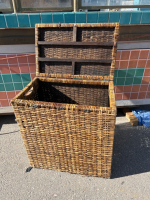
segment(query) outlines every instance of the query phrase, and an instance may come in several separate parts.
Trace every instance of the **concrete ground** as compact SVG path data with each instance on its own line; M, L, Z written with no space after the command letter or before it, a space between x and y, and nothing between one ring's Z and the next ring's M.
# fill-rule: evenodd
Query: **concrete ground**
M126 200L137 199L146 200L150 199L150 128L146 128L142 126L131 126L124 116L117 117L114 144L114 148L112 168L112 175L111 179L107 179L88 177L79 175L47 170L37 169L33 168L30 172L26 172L26 168L30 167L19 129L14 116L0 116L0 200L73 200L115 200L113 199L122 200Z

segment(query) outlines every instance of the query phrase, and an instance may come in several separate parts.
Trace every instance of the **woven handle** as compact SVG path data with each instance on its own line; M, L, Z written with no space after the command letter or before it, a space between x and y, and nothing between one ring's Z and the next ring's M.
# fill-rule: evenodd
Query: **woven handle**
M29 97L31 94L32 96L32 94L34 90L34 88L32 86L31 89L24 94L24 97Z

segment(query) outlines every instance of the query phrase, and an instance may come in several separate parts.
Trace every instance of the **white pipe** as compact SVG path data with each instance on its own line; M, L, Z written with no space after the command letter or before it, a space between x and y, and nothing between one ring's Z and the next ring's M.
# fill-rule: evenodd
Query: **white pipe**
M74 0L74 12L78 11L77 10L77 6L76 8L77 1L75 0Z
M12 0L13 7L14 13L17 13L16 8L15 0Z

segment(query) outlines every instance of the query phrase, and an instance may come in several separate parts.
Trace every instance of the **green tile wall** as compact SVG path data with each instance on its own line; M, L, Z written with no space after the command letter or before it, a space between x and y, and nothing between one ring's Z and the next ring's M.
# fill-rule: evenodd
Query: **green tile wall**
M29 15L30 23L30 27L35 27L36 22L37 23L41 23L41 20L40 13L30 13Z
M31 80L30 73L15 73L17 74L13 73L15 74L3 74L1 75L0 73L0 91L7 91L22 90Z
M124 85L125 81L125 78L117 78L116 83L116 85Z
M22 83L14 83L14 86L15 90L22 90L23 88L23 87Z
M4 83L8 82L12 82L12 79L10 74L2 74L2 76Z
M53 13L53 23L64 23L64 20L63 13Z
M18 26L21 27L30 27L29 18L28 14L17 13L19 14L17 14L18 22Z
M142 12L138 11L132 11L131 16L130 24L140 24L141 20L141 16Z
M69 12L65 13L64 14L64 23L74 23L75 21L75 13Z
M41 23L52 23L52 14L50 13L41 13Z
M114 78L118 77L118 71L120 70L115 70L114 74Z
M98 13L96 12L87 12L87 23L97 23Z
M121 69L117 70L116 68L114 75L114 85L128 85L137 84L141 84L143 76L144 70L144 68L134 68L130 69Z
M30 74L28 73L22 73L21 75L23 83L24 82L31 81Z
M114 84L116 87L117 83L117 78L114 78Z
M134 77L136 69L127 69L126 77Z
M126 76L126 71L128 70L124 69L122 70L118 70L118 77L122 77L121 78Z
M19 27L19 25L17 19L17 15L13 13L11 14L6 14L4 15L7 23L7 26L5 27L13 28L11 27L16 27L14 28ZM1 23L1 22L0 21L0 23Z
M1 84L0 82L0 91L5 91L4 84Z
M86 12L76 12L76 23L86 23Z
M132 77L128 78L128 76L125 80L124 86L125 85L132 85L133 83L134 78Z
M4 15L0 15L0 28L6 28L6 24L5 20Z
M141 24L149 24L150 22L150 12L148 11L143 11L142 14L141 20Z
M120 25L126 25L130 23L130 19L131 13L130 11L122 11L120 14Z
M104 11L100 11L102 12L98 12L98 23L107 23L109 18L109 13Z
M87 23L97 23L97 22L101 23L105 23L110 22L108 23L116 22L120 22L121 25L132 24L150 24L150 11L102 11L96 12L77 12L76 13L72 12L68 12L42 13L20 13L14 14L16 13L6 14L1 14L0 17L0 28L4 28L9 27L7 28L18 27L34 27L36 23Z
M120 12L118 11L111 11L109 14L109 23L118 22L119 22L120 18Z
M135 77L136 76L143 76L144 70L144 68L138 68L140 69L136 69Z
M133 83L134 84L141 84L142 80L143 77L135 77Z
M13 83L14 82L21 82L21 76L18 72L17 74L12 74Z
M14 87L12 83L5 83L4 86L5 84L6 91L13 91L14 89Z
M0 73L0 83L3 83L2 77Z
M31 82L23 82L23 87L25 87Z

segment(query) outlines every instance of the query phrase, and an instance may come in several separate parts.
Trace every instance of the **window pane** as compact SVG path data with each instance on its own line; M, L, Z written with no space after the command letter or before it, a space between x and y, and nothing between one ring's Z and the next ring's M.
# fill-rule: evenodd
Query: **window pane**
M82 6L106 6L107 5L107 1L109 0L82 0Z
M120 0L120 5L134 5L134 0Z
M0 0L0 9L10 9L11 8L10 4L10 0Z
M150 5L150 0L140 0L140 5Z
M119 6L124 5L150 5L150 0L82 0L82 6L110 6L108 5L112 6L119 5L117 6L121 5Z
M44 8L59 7L70 7L72 6L71 1L72 0L31 0L33 1L29 0L21 0L22 9L23 8Z

